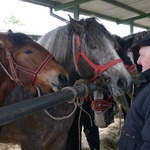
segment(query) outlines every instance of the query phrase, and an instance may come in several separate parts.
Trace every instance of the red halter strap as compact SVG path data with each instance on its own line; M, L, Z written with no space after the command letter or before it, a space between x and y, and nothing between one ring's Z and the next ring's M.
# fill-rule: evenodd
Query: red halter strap
M109 68L118 63L123 62L121 61L123 60L119 59L114 60L103 66L94 64L86 55L84 52L80 52L80 49L76 56L76 60L77 66L80 58L81 57L94 69L96 73L94 77L91 79L89 80L92 82L105 71ZM80 41L79 36L76 35L76 40L78 47L79 49L80 47Z
M38 78L38 74L39 74L41 73L43 69L47 64L53 57L51 54L49 54L39 67L36 71L33 71L28 69L21 66L16 63L15 62L11 56L9 52L6 52L6 56L9 62L10 67L12 76L13 76L14 80L18 85L22 85L18 77L18 74L16 69L17 69L23 72L30 74L32 76L33 76L32 84L33 86L36 82Z

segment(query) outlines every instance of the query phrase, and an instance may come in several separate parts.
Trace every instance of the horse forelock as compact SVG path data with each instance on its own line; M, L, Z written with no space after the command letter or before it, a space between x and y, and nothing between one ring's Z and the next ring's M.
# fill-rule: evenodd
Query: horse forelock
M133 39L133 43L131 44L133 44L141 40L145 35L150 34L150 31L142 31L144 32L139 32L135 34L134 33Z
M53 54L56 59L57 60L61 63L62 63L66 60L67 56L69 60L68 53L71 53L68 50L68 44L69 40L68 42L69 37L68 32L68 27L66 24L65 26L61 26L49 32L40 38L37 42L44 47L51 53Z
M85 26L85 30L84 32L86 37L85 41L86 39L86 43L90 48L91 44L99 44L99 45L102 49L104 48L106 44L105 42L111 41L110 42L114 41L114 39L112 37L111 33L107 30L103 24L98 21L99 20L93 17L91 18L89 18L85 20L86 24Z
M32 40L28 35L21 33L9 33L8 36L12 39L15 46L15 47L23 44L25 40L31 40L32 42Z
M72 35L77 32L75 32L69 23L68 25L62 26L59 27L49 32L40 38L37 42L46 48L49 52L53 54L56 59L57 60L61 63L63 63L66 59L70 59L71 54L71 50L72 44ZM92 45L90 44L101 44L99 45L103 48L105 44L105 39L107 39L111 41L113 41L113 39L109 31L105 28L103 24L99 23L96 19L97 18L92 17L92 18L85 19L81 19L80 22L84 27L85 41L88 47ZM68 52L69 49L70 51ZM107 40L106 42L108 42Z

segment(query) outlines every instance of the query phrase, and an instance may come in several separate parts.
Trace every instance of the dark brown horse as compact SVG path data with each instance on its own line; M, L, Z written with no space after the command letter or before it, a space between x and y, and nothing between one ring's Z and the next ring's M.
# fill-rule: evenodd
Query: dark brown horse
M53 89L53 91L56 91L65 86L68 84L68 75L64 68L56 61L52 54L51 54L44 48L35 42L26 35L21 33L8 33L7 35L5 34L0 34L0 106L2 106L4 101L6 97L14 87L21 85L33 85L39 87L43 90L43 93L47 93Z
M0 141L4 143L12 143L21 145L21 149L24 150L63 150L66 142L68 130L70 127L73 120L73 116L68 117L74 109L74 105L73 105L69 103L64 103L42 111L40 111L31 115L26 116L22 118L7 124L3 126L2 133L1 131ZM33 98L39 96L38 94L39 94L35 87L30 87L21 86L14 88L5 101L5 105L9 105L12 104Z

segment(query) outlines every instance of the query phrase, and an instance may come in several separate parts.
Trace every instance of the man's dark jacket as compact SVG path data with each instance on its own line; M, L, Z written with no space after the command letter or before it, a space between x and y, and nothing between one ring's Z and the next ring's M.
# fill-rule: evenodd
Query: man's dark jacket
M146 82L142 83L138 90L138 91L132 104L132 105L129 110L123 126L121 136L118 143L119 145L119 150L150 150L150 69L142 73L142 76L145 78Z

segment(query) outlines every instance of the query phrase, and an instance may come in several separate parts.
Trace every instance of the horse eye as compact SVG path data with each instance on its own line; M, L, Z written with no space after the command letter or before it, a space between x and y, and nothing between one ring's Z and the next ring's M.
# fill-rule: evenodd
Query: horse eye
M32 51L30 50L25 50L24 53L28 54L32 54Z

